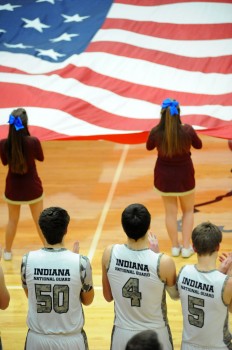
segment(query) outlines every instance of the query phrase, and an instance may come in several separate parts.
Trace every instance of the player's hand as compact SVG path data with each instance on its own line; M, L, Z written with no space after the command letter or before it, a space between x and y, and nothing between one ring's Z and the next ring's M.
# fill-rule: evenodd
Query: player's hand
M220 266L219 267L219 271L225 274L230 275L231 275L232 271L232 253L223 253L219 258L219 259L221 262Z
M227 253L223 252L219 257L219 261L222 262L228 257L229 253Z
M75 241L73 245L73 252L77 254L79 254L79 248L80 250L79 241Z
M156 253L159 253L160 252L158 240L156 236L156 235L151 232L148 233L149 248Z

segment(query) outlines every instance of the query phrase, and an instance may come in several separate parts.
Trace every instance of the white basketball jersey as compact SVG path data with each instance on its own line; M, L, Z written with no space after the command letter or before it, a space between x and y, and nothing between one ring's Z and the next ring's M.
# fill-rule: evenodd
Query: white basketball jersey
M222 295L224 286L228 277L217 270L214 270L206 272L198 271L195 265L185 265L180 271L177 282L182 306L183 320L183 329L182 342L184 343L196 345L200 348L215 349L232 349L231 336L228 327L228 307L223 303Z
M155 328L165 327L168 323L166 311L166 301L165 286L158 275L159 265L159 260L162 254L157 254L149 249L137 250L131 250L125 245L118 244L113 246L111 256L107 273L113 295L115 306L115 317L114 324L119 327L130 330L157 329Z
M30 253L24 256L22 264L22 278L23 286L27 287L28 291L28 299L29 307L27 321L28 328L35 332L45 334L64 334L77 333L81 331L84 323L82 305L80 301L80 294L83 284L81 278L81 268L80 264L81 256L65 249L56 250L44 248Z

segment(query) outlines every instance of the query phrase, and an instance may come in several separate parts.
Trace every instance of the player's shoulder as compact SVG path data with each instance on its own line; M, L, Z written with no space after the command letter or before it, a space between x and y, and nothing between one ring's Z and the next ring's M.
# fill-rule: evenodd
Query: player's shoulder
M160 257L160 269L161 269L167 273L172 273L173 269L175 269L176 268L175 263L172 257L166 254L161 254Z
M105 248L104 253L104 254L108 254L111 253L112 250L114 246L114 244L110 244L112 245L109 245Z
M112 251L112 250L114 246L113 244L109 245L104 249L104 251L102 257L102 262L106 265L107 265L110 259L110 258Z
M27 257L30 256L31 257L35 255L39 254L39 253L42 249L42 248L37 250L33 250L26 252L23 256L23 257Z
M173 264L174 262L173 258L170 256L164 253L161 253L160 256L160 263L165 264Z
M229 290L232 296L232 276L229 276L226 282L226 284L225 288Z

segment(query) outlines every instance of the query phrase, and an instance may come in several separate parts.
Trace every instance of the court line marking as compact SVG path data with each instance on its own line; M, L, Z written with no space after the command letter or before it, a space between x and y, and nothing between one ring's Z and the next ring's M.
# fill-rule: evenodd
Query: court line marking
M129 148L129 145L124 145L124 147L117 167L109 192L102 211L92 242L88 253L88 257L90 261L91 262L95 253L98 244L107 215L112 202L113 197L121 175Z

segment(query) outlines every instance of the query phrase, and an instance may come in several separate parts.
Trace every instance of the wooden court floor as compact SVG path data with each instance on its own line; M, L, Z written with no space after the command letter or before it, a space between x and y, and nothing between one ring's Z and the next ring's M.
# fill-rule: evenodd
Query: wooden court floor
M46 161L37 164L39 173L43 182L45 194L44 207L53 206L60 206L65 208L71 216L71 220L66 240L66 246L71 249L74 240L80 240L80 252L90 257L92 264L95 289L95 299L92 305L84 308L86 320L85 327L88 337L90 350L109 350L110 336L113 320L113 303L108 303L103 299L101 285L101 258L104 248L111 243L123 243L125 238L120 224L121 212L128 204L139 202L147 206L152 215L152 222L151 229L158 236L160 244L160 250L168 254L170 250L170 243L164 225L164 212L161 198L153 192L153 168L157 153L146 151L144 144L128 146L104 141L51 141L42 143ZM195 165L196 179L196 200L195 225L208 220L221 227L224 236L220 251L232 251L232 171L232 153L228 146L228 141L205 136L201 136L203 143L203 150L192 150L192 157ZM38 249L41 245L31 218L29 208L23 205L18 230L13 249L14 259L9 262L1 261L7 283L11 296L10 307L4 311L0 310L0 328L4 350L23 350L27 329L26 323L27 307L27 301L21 287L20 276L20 266L22 255L30 250ZM168 316L173 336L175 350L180 350L182 326L181 309L179 301L172 301L168 296ZM0 244L4 246L4 232L7 219L7 206L0 196ZM4 192L4 185L7 168L0 165L0 193ZM177 272L186 261L179 256L176 260ZM196 263L196 255L187 260L187 263ZM232 330L232 321L230 316L230 324Z

